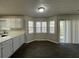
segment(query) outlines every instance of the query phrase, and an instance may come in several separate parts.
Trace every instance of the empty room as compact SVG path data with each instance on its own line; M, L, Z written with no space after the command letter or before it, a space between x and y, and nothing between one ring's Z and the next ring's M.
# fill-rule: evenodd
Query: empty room
M79 58L79 0L0 0L0 58Z

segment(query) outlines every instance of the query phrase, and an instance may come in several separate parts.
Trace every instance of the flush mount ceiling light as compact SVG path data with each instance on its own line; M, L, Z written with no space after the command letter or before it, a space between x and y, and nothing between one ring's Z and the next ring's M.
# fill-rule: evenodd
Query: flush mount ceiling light
M39 7L38 10L40 13L44 12L45 10L45 8L43 7Z

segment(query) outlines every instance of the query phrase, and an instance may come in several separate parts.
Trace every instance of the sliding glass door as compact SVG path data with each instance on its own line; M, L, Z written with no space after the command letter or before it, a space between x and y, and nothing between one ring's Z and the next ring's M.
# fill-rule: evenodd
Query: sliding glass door
M65 41L65 21L60 21L60 38L59 42L62 43L66 42Z
M60 21L60 38L59 42L62 43L71 43L75 44L79 43L79 20L75 20L73 19L71 20L66 20Z

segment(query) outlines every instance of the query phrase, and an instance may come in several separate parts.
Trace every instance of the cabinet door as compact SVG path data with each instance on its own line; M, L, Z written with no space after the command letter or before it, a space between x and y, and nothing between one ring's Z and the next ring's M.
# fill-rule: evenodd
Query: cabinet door
M7 45L9 46L3 47L2 52L3 55L2 56L3 58L7 58L11 56L12 54L12 49L11 45Z
M25 42L25 37L26 36L22 35L22 44L26 43Z
M21 35L20 38L20 45L24 44L24 35Z
M15 18L11 18L10 22L11 26L11 28L17 29L18 28L22 28L23 24L23 20L20 18L19 18L13 17Z
M10 28L15 28L16 24L15 26L15 18L11 18L10 23Z
M20 18L16 18L15 23L16 28L22 28L23 24L23 20Z
M9 40L2 43L2 51L1 49L2 53L2 58L7 58L11 56L12 54L13 49L12 48L12 40Z
M1 45L0 47L0 59L1 57Z
M17 37L19 38L19 43L21 47L22 44L22 36Z
M13 47L14 53L20 46L19 42L20 44L20 42L18 37L17 37L13 39Z

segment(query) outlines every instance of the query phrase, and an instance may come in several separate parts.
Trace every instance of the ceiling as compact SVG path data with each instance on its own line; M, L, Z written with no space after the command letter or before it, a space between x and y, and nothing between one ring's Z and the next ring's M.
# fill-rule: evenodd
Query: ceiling
M79 0L0 0L0 15L23 15L37 17L46 17L55 15L68 14L79 14ZM41 13L38 12L37 9L38 8L40 7L45 7L46 11L45 9L45 12Z

